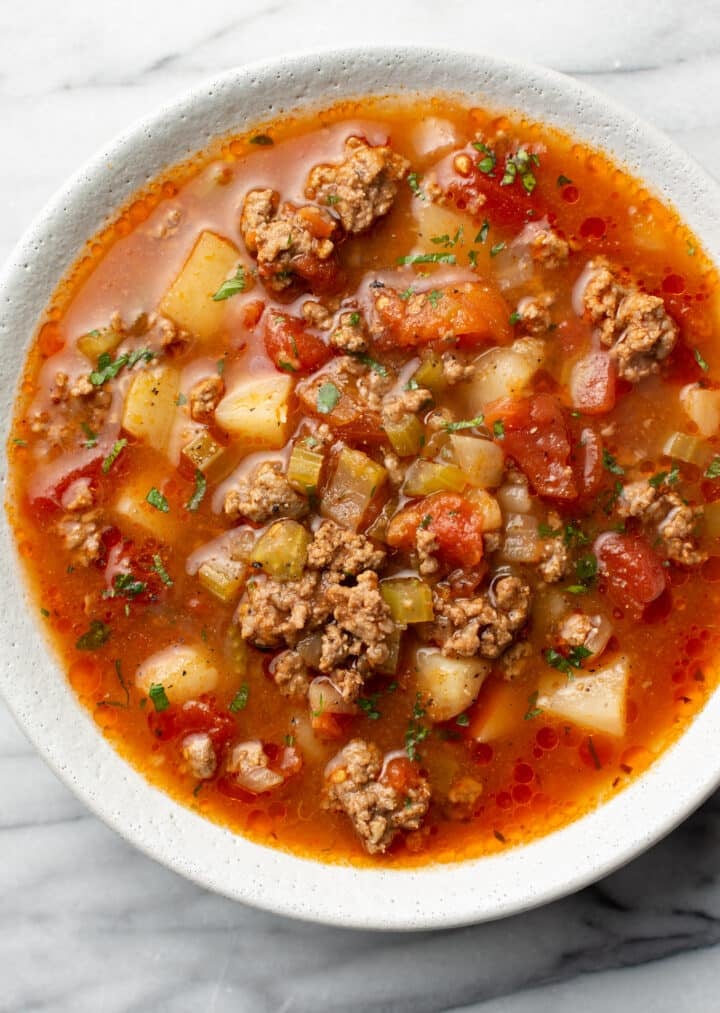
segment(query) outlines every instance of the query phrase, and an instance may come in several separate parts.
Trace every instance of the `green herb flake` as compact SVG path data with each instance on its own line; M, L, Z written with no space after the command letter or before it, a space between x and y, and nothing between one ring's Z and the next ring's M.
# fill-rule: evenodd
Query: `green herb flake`
M186 395L184 393L180 393L175 400L176 406L182 406L186 405L188 400Z
M426 530L429 526L432 521L432 514L425 514L420 523L421 529Z
M466 429L478 427L484 423L484 416L481 414L472 419L455 421L455 422L443 422L443 428L446 432L451 433Z
M40 611L41 615L45 618L49 618L50 616L50 611L47 609L41 606Z
M195 488L193 493L188 501L185 505L185 509L191 512L197 511L207 491L207 480L203 473L198 469L196 469L195 476Z
M86 437L86 441L84 445L86 449L92 449L97 445L98 439L98 434L94 432L87 422L83 420L80 424L82 430Z
M597 559L594 554L590 553L578 558L575 563L575 569L578 580L586 585L597 577L598 565Z
M485 218L480 229L475 237L474 242L477 243L483 244L486 242L488 235L490 226L488 220Z
M399 298L404 301L407 301L411 296L415 294L414 288L409 287L399 294Z
M472 249L468 253L468 262L472 268L477 268L478 262L478 254L476 250Z
M455 721L456 724L461 727L468 727L470 723L470 719L467 713L463 713L458 715Z
M242 710L244 710L247 705L249 697L249 685L244 682L238 690L230 704L228 709L233 713L237 713Z
M27 441L21 438L17 438L13 439L13 444L18 447L26 447L27 445Z
M409 255L398 258L397 263L402 266L417 264L421 264L436 263L452 265L456 265L456 258L455 254L445 253L424 253L426 254Z
M695 360L703 371L709 371L709 366L707 362L704 358L699 349L695 348L693 352Z
M110 628L103 622L99 620L91 620L87 631L79 637L75 645L77 650L88 651L93 651L98 649L106 643L111 634Z
M506 244L504 241L500 241L491 247L490 252L490 256L494 258L495 257L506 248Z
M339 203L340 197L336 194L328 194L326 198L326 204L329 206L333 206Z
M293 747L295 742L295 737L291 734L286 734L284 737L284 742L287 747Z
M382 715L377 706L378 698L380 694L376 693L368 697L359 697L357 703L364 715L370 720L379 720Z
M170 703L163 685L160 683L152 683L149 688L148 695L154 706L156 712L163 712L169 708Z
M428 301L434 309L438 304L443 297L443 293L436 289L432 289L427 295Z
M704 473L704 477L711 479L720 478L720 455L716 455L713 459Z
M696 252L696 247L692 243L688 241L687 244L686 251L688 256L695 256Z
M89 380L94 386L99 386L116 377L123 367L131 369L140 361L148 362L155 357L155 353L148 349L137 349L132 352L123 354L113 361L110 353L104 352L99 356L96 369L89 374Z
M574 678L573 670L581 669L583 660L591 655L592 652L584 646L577 646L571 648L566 656L552 648L545 649L544 658L547 664L564 674L570 678Z
M496 164L496 155L491 149L481 142L473 142L472 146L484 156L477 164L477 168L484 174L489 175L494 171Z
M572 184L572 180L566 176L562 174L560 174L557 179L557 186L561 187Z
M108 473L128 443L127 439L123 438L115 442L110 452L103 461L101 467L104 474Z
M505 429L503 419L499 419L493 422L493 434L496 439L503 439L505 435Z
M108 597L113 598L121 596L127 598L132 599L143 593L147 588L147 584L144 582L135 578L132 573L126 572L115 574L112 587L109 591L103 592L103 597Z
M148 492L146 496L146 502L147 502L156 509L167 514L169 511L169 502L159 489L153 486Z
M224 358L220 358L216 364L216 368L218 375L223 376L225 371L226 362Z
M504 173L500 182L501 186L512 185L518 178L528 195L532 194L537 184L536 178L531 168L539 165L539 159L537 155L530 153L524 148L519 148L515 154L506 159Z
M270 136L266 134L257 134L249 139L249 143L259 146L274 146L274 141Z
M354 353L354 358L368 367L373 372L383 377L388 377L388 370L386 366L373 358L366 353Z
M173 581L167 571L159 554L155 554L153 557L153 564L152 568L158 575L165 586L173 586Z
M356 312L352 312L349 317L349 322L350 326L357 327L360 323L361 320L360 313Z
M423 200L427 199L421 188L420 183L421 178L416 172L413 172L408 175L407 179L408 185L414 196Z
M340 392L334 383L328 381L322 384L319 389L317 395L317 410L322 414L327 414L331 413L337 404L340 398Z
M247 282L244 265L240 264L237 268L236 273L230 278L224 281L220 287L212 296L212 300L217 302L226 300L237 294L241 293L246 289Z
M620 476L624 475L624 469L617 462L614 456L604 447L602 458L603 467L608 471L613 474Z
M513 326L517 325L518 323L522 321L522 315L518 311L514 311L509 318L510 325Z
M421 719L425 716L425 711L422 705L422 698L420 693L417 693L415 702L413 708L412 716L409 722L405 735L405 743L407 755L411 761L419 760L418 745L426 739L429 733L429 728L421 723Z
M537 706L537 702L539 694L537 690L528 696L528 708L524 716L524 721L532 720L542 715L543 713L543 709Z
M538 535L542 538L553 538L558 537L564 533L562 528L553 529L545 522L538 523Z
M648 479L648 483L654 488L659 489L663 484L674 485L679 481L680 475L679 467L674 464L670 471L661 471L652 476Z

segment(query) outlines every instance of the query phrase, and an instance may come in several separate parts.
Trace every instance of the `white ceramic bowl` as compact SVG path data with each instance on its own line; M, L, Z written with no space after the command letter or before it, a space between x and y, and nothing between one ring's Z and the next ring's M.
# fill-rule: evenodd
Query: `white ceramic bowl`
M715 694L684 735L645 774L615 798L578 821L542 839L499 855L456 865L437 865L414 871L387 871L320 864L251 843L187 810L156 789L116 754L72 693L35 619L38 611L24 587L10 530L4 521L0 538L0 563L4 577L0 629L0 685L18 721L54 770L102 819L153 858L210 889L275 912L330 923L368 928L411 929L460 925L508 915L572 892L610 872L667 833L706 798L720 781L717 729L720 725L720 693ZM318 106L363 93L457 92L472 104L525 111L529 116L560 127L611 154L679 210L716 262L720 260L720 202L718 188L696 164L657 131L575 81L547 70L475 54L419 49L359 49L300 55L238 69L198 88L135 125L83 168L50 203L19 243L0 281L0 412L4 444L19 371L38 318L64 272L72 265L85 243L138 188L166 167L203 148L214 137L299 107Z

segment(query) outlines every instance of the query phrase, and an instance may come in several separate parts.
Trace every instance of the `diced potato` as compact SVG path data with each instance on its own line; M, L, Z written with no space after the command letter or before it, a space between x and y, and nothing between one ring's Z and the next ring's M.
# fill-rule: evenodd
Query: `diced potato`
M545 356L545 348L543 340L529 338L517 340L508 348L493 348L479 359L475 377L468 386L468 406L473 415L480 414L488 403L504 397L517 396L523 392L536 372L543 364Z
M300 439L293 447L288 464L287 475L288 482L293 488L302 493L308 495L315 493L319 484L325 457L321 449L313 449L306 440Z
M451 439L453 450L459 466L465 474L470 484L482 489L495 488L500 485L504 471L504 455L501 449L492 441L462 434L452 434Z
M490 662L477 658L449 658L444 656L438 648L419 648L416 657L417 678L416 686L423 699L426 712L432 721L445 721L462 712L474 702L491 668Z
M468 730L470 735L477 741L487 742L510 735L518 728L529 708L527 691L503 680L492 677L484 686L473 711Z
M160 311L202 341L210 340L221 331L227 308L226 301L213 301L213 297L226 279L235 273L239 260L239 252L233 244L209 231L202 232L181 271L168 290L160 305Z
M457 256L464 246L471 244L477 229L469 217L450 207L440 205L430 200L424 201L415 198L413 202L413 209L417 222L417 235L416 252L424 253L428 251L446 252L442 244L432 241L447 235L447 252L452 252ZM458 238L457 242L453 243L458 231L462 226L463 231Z
M199 648L187 645L174 645L157 652L145 660L136 671L135 684L144 694L149 694L152 685L162 685L170 704L180 704L216 689L219 679L218 671L209 661L205 653Z
M394 450L399 457L413 456L419 453L425 441L425 433L423 424L418 417L412 414L408 414L394 423L387 419L384 424L384 430Z
M542 556L542 546L538 531L538 520L531 514L511 514L506 518L505 535L503 546L503 555L509 562L526 563L538 563Z
M716 435L720 426L720 390L712 390L703 388L698 384L689 384L680 391L680 402L687 415L697 426L702 437L709 437Z
M103 328L91 331L81 336L77 341L77 347L82 354L95 363L101 354L113 352L122 341L123 335L110 328Z
M203 587L225 603L232 603L238 598L244 585L247 572L247 567L241 562L229 559L214 559L203 562L198 569L198 580Z
M697 437L680 432L674 432L667 440L662 451L666 456L689 463L701 468L705 466L711 456L709 447L705 442Z
M122 426L125 431L157 450L163 452L167 450L172 426L177 410L176 400L179 388L179 376L176 368L166 365L159 365L137 371L134 376L126 398L123 411Z
M255 545L251 555L251 561L261 566L266 573L279 580L296 580L301 577L307 560L307 549L312 536L303 525L293 519L284 519L274 523L262 534Z
M238 381L218 405L215 414L216 424L230 434L245 441L247 445L277 449L281 448L287 441L290 417L290 401L294 381L289 377L280 373L262 377L246 377Z
M157 482L157 476L141 475L124 483L112 508L122 526L129 524L140 527L145 533L149 533L162 541L169 542L179 535L181 521L174 511L164 512L153 507L146 499L148 492Z
M203 430L194 437L192 441L181 449L181 458L194 470L198 470L212 481L218 481L223 471L223 458L226 450L211 437L207 430Z
M451 121L432 116L428 116L419 121L416 126L412 129L410 137L416 156L423 158L431 155L438 158L444 153L462 145L456 126Z
M380 591L391 612L394 622L400 626L406 626L413 623L433 621L434 615L431 587L423 580L415 577L401 577L384 579L380 585Z
M360 451L344 447L339 454L335 471L323 494L321 502L321 514L352 530L357 531L367 513L371 503L386 481L387 473L384 468Z
M541 677L538 692L537 707L578 725L614 736L623 736L626 723L626 698L629 675L629 662L627 656L619 656L615 661L603 668L581 674L570 680L561 674L549 672Z
M465 494L465 498L472 504L474 509L483 519L483 531L495 531L502 527L502 515L499 504L496 498L485 490L481 489L471 489Z
M407 472L402 491L408 496L425 496L438 491L449 491L462 492L468 483L467 476L459 468L452 464L422 460L414 461Z

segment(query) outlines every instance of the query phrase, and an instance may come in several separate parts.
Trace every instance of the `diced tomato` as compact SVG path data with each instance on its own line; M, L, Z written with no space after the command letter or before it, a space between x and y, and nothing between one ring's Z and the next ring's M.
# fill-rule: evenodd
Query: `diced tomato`
M381 779L399 793L404 793L411 787L417 784L419 779L419 773L417 768L408 757L396 756L387 762Z
M512 338L509 307L498 290L482 282L466 282L436 289L436 298L430 299L422 292L403 300L397 290L388 287L378 290L375 295L375 313L380 324L386 330L377 343L389 347L414 347L450 338L457 339L461 347L472 347L483 341L491 340L496 344L507 344Z
M484 415L486 424L492 429L494 422L502 421L504 432L503 438L496 441L504 451L515 459L538 495L567 501L577 497L577 489L570 461L571 447L568 430L562 408L557 398L551 394L543 393L531 397L517 400L510 398L501 399L487 406Z
M411 550L415 545L417 529L421 526L434 536L438 546L437 552L447 563L469 567L475 566L481 561L483 554L483 528L482 517L464 497L455 493L438 492L405 507L392 518L387 531L387 541L391 546Z
M358 391L356 384L357 377L351 374L344 368L342 358L334 358L312 376L300 382L295 390L301 407L304 412L321 420L345 439L364 443L378 443L386 439L382 426L379 412L370 410ZM335 387L339 395L335 404L329 412L320 410L318 397L321 388L328 383Z
M483 160L483 153L473 150L467 153L472 160L472 168L468 177L458 176L448 185L448 194L458 208L487 219L492 225L505 226L517 229L532 219L536 221L546 213L538 193L528 194L518 179L511 185L502 186L501 181L504 174L505 154L498 145L495 151L497 161L493 173L483 173L477 167L477 162Z
M162 739L170 739L201 732L209 735L217 752L225 749L236 733L236 725L232 715L220 709L213 695L205 695L197 700L191 700L180 706L172 706L162 712L150 711L148 715L148 724L153 734Z
M606 351L598 349L590 352L574 364L569 381L569 390L573 407L589 415L600 415L611 411L615 404L616 394L617 367Z
M347 716L330 713L324 710L323 712L312 716L311 722L313 731L318 738L325 740L338 740L344 737L346 733L346 722L342 720Z
M323 365L331 357L331 350L319 337L308 332L304 321L294 316L273 311L265 314L264 333L265 347L268 355L278 369L292 373L311 371Z
M595 541L593 549L598 561L598 569L607 582L609 593L614 602L632 616L639 618L645 606L661 596L667 586L667 576L661 560L644 537L604 531Z
M95 478L99 475L103 454L100 450L86 450L73 454L64 455L46 466L38 468L32 478L28 488L29 500L32 511L39 520L56 513L61 507L61 499L71 483L81 478Z
M606 476L606 472L603 466L603 443L602 438L596 430L589 426L585 426L581 430L577 439L573 459L573 464L579 495L587 497L596 495L600 489Z

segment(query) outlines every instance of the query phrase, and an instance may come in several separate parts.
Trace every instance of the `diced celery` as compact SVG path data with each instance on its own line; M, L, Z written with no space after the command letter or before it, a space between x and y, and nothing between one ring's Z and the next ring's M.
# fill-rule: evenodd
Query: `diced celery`
M307 559L307 551L311 536L307 530L295 520L285 519L274 523L261 535L253 549L251 559L254 564L260 565L265 572L279 580L295 580L301 578Z
M425 441L424 425L415 414L407 414L400 420L396 422L385 420L383 428L395 452L401 457L413 456L419 453Z
M382 596L389 607L394 621L398 626L405 626L415 623L433 621L434 615L431 587L420 578L412 577L387 578L381 582L380 587Z
M352 530L358 531L372 501L385 482L387 475L386 470L361 451L344 447L339 454L335 471L322 497L321 510L323 515Z
M494 531L499 529L502 525L502 514L499 503L495 497L483 489L469 489L465 495L466 499L471 503L475 510L483 519L483 531Z
M113 352L121 342L123 335L110 328L102 328L86 333L77 340L77 346L80 352L94 363L101 354Z
M402 642L402 630L396 627L392 634L386 639L389 647L389 655L385 662L377 666L377 670L382 674L391 675L395 674L399 665Z
M407 496L425 496L438 491L450 491L461 492L468 483L466 475L456 466L452 464L422 460L416 460L409 469L406 475L403 490Z
M230 603L236 600L244 584L246 575L246 567L238 561L213 559L203 562L197 571L200 584L223 602Z
M663 448L663 452L666 456L689 463L701 468L705 466L710 457L710 450L707 443L695 436L676 431L668 439Z
M371 538L378 541L386 542L387 531L389 523L396 512L398 507L398 502L396 498L392 497L386 501L382 508L371 524L367 527L366 534Z
M301 439L294 445L288 464L287 475L288 483L300 492L308 495L316 492L319 482L325 458L323 453L319 450L311 448L305 440Z
M207 431L202 431L188 444L181 451L181 456L191 467L193 471L198 470L208 477L213 478L221 469L221 461L224 454L224 448L213 439Z
M471 436L458 434L451 434L451 440L457 463L466 475L469 482L479 488L495 488L500 485L504 471L504 455L500 447L491 441Z
M414 374L412 378L413 382L419 387L427 388L434 393L443 390L447 385L445 379L441 357L436 353L433 352L423 358Z

